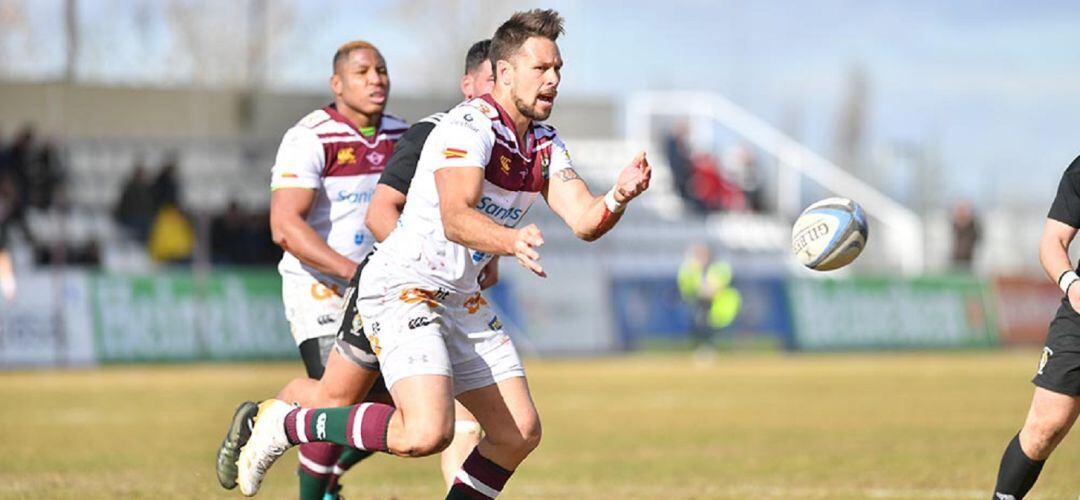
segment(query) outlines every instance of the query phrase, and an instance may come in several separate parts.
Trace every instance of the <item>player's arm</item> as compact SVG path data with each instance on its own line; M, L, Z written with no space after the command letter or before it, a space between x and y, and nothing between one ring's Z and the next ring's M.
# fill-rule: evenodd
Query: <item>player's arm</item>
M306 222L306 217L315 200L316 190L304 188L278 188L271 193L270 214L270 222L272 238L277 245L297 258L303 263L323 273L348 281L356 271L357 263L334 251Z
M302 127L294 127L285 133L272 170L271 183L270 222L272 239L277 245L297 258L303 263L323 273L348 281L355 271L357 264L329 247L325 241L308 225L306 218L315 201L315 196L322 183L321 175L325 162L322 146L312 130Z
M396 189L380 182L376 187L365 218L365 224L378 242L383 242L396 226L406 201L406 195Z
M569 164L555 171L545 184L543 193L547 202L554 212L562 218L578 237L586 241L594 241L615 226L620 219L626 204L646 190L651 178L651 170L644 152L640 152L620 174L615 186L606 195L594 196L589 190L585 182ZM560 156L556 152L552 156Z
M1077 228L1080 224L1080 193L1077 189L1077 182L1080 178L1080 157L1064 173L1060 182L1057 194L1051 207L1040 241L1039 256L1042 265L1049 278L1061 287L1068 297L1074 310L1080 311L1080 280L1073 269L1068 253L1069 246L1077 234Z
M434 176L440 203L440 211L446 238L468 248L489 254L515 256L522 265L540 276L546 276L538 261L540 256L536 249L543 244L542 235L534 223L520 229L507 228L498 224L474 208L480 202L484 178L484 169L477 164L476 168L443 168L436 170Z
M421 121L411 126L395 145L393 152L375 190L365 218L365 225L378 241L382 242L395 228L406 203L406 196L409 190L423 146L435 124L428 121Z

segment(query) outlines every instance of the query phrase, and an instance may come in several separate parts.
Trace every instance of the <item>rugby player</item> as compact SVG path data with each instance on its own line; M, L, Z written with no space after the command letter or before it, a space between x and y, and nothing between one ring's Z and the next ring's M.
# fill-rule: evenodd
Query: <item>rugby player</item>
M544 240L536 225L515 228L540 193L580 239L594 241L615 226L627 204L647 189L652 173L643 152L622 170L614 187L604 195L594 197L573 168L567 149L552 127L539 123L550 115L557 94L562 63L556 39L563 32L561 16L551 9L516 13L495 32L490 53L496 76L494 92L454 107L434 129L424 145L413 184L399 224L368 262L356 287L358 309L366 335L377 357L395 406L371 402L344 408L315 409L297 408L277 399L260 403L252 435L240 453L238 481L244 494L255 495L269 466L289 447L306 442L329 442L402 456L426 456L446 448L453 434L454 396L477 417L486 434L461 467L446 498L495 498L514 470L540 442L540 424L517 352L479 290L478 273L496 255L510 256L539 276L546 276L538 251Z
M348 301L339 329L337 348L329 354L322 379L299 378L292 381L277 395L279 399L309 406L343 406L360 402L366 393L371 400L390 403L390 399L379 377L378 364L367 340L361 333L353 331L354 301ZM366 224L377 241L382 241L397 224L423 145L431 131L445 113L436 113L416 123L399 139L374 191L366 216ZM441 467L448 489L458 468L479 440L481 429L475 418L458 403L453 443L442 454ZM488 56L490 39L474 43L467 53L464 74L460 82L460 90L466 99L489 93L493 85L493 76ZM323 475L329 474L326 492L332 496L339 491L338 480L344 469L341 465L351 465L371 452L354 451L345 455L356 459L335 465L315 463L308 457L303 457L304 466ZM486 268L481 278L481 288L491 287L497 281L497 261L493 260ZM240 428L254 415L238 410L231 427ZM232 442L226 447L237 450L243 442ZM254 409L254 403L244 403L240 407ZM230 481L235 482L235 464L232 469ZM345 296L354 297L350 289ZM350 287L355 286L356 275ZM238 441L242 436L233 434Z
M333 58L330 85L335 102L306 116L284 134L272 171L270 213L272 240L285 251L278 267L281 276L285 313L309 378L322 378L329 351L334 344L343 305L342 295L358 266L374 246L374 239L363 225L367 204L396 142L409 128L404 121L383 113L391 90L387 66L379 50L372 44L358 39L340 46ZM301 498L322 498L330 477L323 470L337 463L341 448L324 443L300 447ZM219 450L217 468L219 481L225 489L235 487L235 466L241 434L247 431L241 426L232 426ZM233 422L242 422L255 412L253 403L239 406Z
M1033 487L1046 460L1068 432L1080 413L1080 302L1080 278L1069 259L1068 250L1080 227L1080 158L1076 158L1064 172L1045 224L1040 243L1040 260L1047 275L1058 284L1064 295L1061 305L1049 326L1046 343L1035 375L1032 381L1035 386L1033 398L1023 427L1007 446L1001 460L993 500L1020 500Z

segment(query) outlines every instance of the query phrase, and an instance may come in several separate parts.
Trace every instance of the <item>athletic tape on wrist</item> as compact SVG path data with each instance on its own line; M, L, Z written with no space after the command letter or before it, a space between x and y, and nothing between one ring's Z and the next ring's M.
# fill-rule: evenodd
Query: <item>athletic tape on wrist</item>
M1058 280L1058 286L1067 296L1070 286L1080 279L1080 275L1078 275L1074 270L1069 270L1061 274Z
M618 213L622 212L625 208L625 203L618 202L615 198L615 188L606 193L604 197L604 202L609 211L613 213Z

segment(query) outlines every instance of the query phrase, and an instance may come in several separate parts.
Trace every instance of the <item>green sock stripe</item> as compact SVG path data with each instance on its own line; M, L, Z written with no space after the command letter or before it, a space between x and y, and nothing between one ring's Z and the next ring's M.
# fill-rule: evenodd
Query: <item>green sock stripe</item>
M312 410L310 425L308 429L308 434L309 440L318 441L325 441L348 446L349 444L346 427L350 412L350 407L338 408Z
M327 485L329 481L329 477L320 478L312 475L301 468L298 468L299 484L299 498L302 500L323 500Z

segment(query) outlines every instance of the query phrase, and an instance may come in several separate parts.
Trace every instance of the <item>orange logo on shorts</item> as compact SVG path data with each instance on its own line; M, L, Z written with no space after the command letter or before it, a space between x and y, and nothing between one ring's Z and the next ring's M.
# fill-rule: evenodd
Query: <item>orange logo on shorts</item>
M480 307L487 305L486 301L483 297L479 291L476 294L465 301L463 305L467 310L469 314L474 314L479 311Z
M399 297L402 301L408 304L418 303L422 302L427 304L431 308L437 308L440 304L438 301L439 295L437 292L416 288L411 288L402 291Z
M318 282L314 282L311 284L310 291L311 295L314 299L319 301L327 299L333 296L340 295L337 285L332 285L328 287Z

